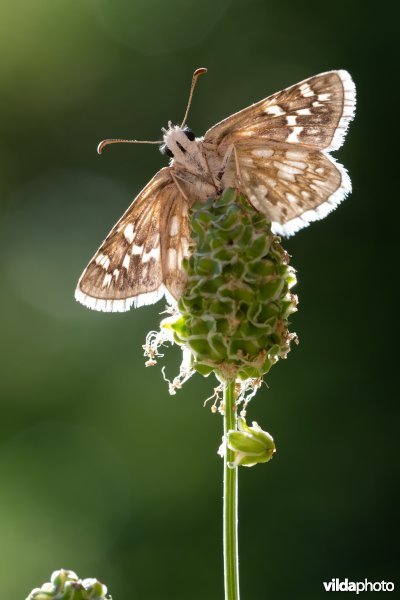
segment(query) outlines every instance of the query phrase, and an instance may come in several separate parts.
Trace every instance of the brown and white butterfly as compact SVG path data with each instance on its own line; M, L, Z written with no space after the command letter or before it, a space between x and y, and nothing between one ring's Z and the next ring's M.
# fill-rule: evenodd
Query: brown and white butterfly
M281 235L291 235L311 222L323 218L337 206L352 189L346 170L328 154L341 146L349 123L354 116L355 104L355 86L349 74L343 70L326 72L312 77L241 110L210 128L203 137L197 138L185 124L196 79L207 70L203 68L194 72L185 118L180 126L168 124L168 129L163 129L163 144L159 150L171 157L169 166L162 168L143 189L113 228L92 259L79 280L75 295L78 301L90 308L105 311L126 311L131 307L154 303L164 295L171 304L181 295L185 284L185 274L181 267L183 257L188 256L190 239L189 208L194 201L216 196L229 187L236 187L244 193L252 204L272 222L273 231ZM108 144L117 142L140 143L133 140L104 140L99 146L99 152Z

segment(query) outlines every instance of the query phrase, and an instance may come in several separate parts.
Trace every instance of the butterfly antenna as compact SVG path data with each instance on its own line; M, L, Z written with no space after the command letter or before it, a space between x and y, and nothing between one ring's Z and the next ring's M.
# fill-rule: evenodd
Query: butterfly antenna
M98 145L97 150L98 154L101 154L105 146L112 144L119 143L141 144L161 144L164 142L160 141L140 141L136 140L116 139L108 139L101 141Z
M189 97L187 106L183 121L180 127L183 128L186 122L190 108L193 95L194 89L196 85L198 77L202 74L208 73L206 68L199 68L197 69L196 69L193 75L191 84Z

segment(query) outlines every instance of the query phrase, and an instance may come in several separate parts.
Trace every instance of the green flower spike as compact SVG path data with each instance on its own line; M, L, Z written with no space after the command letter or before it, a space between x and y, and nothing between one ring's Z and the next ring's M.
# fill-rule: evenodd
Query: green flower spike
M193 253L183 266L187 274L187 287L172 315L161 322L161 332L150 332L144 347L148 365L155 364L156 357L161 355L157 349L166 342L175 342L183 348L183 360L179 374L170 384L170 393L174 393L195 371L207 376L213 371L221 382L235 380L241 388L237 401L246 401L246 393L258 387L262 378L280 358L285 358L290 349L290 343L296 336L288 331L288 318L296 310L297 298L289 291L296 282L294 269L289 266L288 254L280 245L279 238L271 232L270 222L251 206L245 196L230 188L220 198L194 205L191 214Z
M41 588L35 588L29 595L26 600L112 600L111 596L107 594L107 590L106 586L95 579L91 578L80 580L74 572L69 570L61 569L52 573L50 582L43 584Z

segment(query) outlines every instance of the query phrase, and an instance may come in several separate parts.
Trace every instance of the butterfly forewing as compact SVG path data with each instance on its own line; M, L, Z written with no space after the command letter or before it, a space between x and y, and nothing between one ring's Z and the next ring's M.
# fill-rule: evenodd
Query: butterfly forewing
M154 302L167 292L177 298L175 287L170 281L177 275L182 289L183 279L181 264L182 257L187 253L188 237L187 211L180 193L171 177L170 169L167 167L160 170L138 196L111 231L81 276L75 295L78 300L90 308L107 311L126 311L133 304L137 306ZM169 259L171 249L173 260ZM179 235L174 234L177 228ZM172 219L174 230L171 225Z
M230 144L240 145L241 141L250 138L257 142L264 141L296 144L300 144L322 150L333 150L340 147L349 122L354 115L355 89L350 76L346 71L331 71L310 78L262 100L222 121L210 129L205 136L205 141L221 146L221 151Z

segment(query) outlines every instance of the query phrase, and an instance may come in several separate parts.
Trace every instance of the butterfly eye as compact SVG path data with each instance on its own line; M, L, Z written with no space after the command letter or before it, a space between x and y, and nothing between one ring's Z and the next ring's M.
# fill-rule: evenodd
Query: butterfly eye
M159 148L161 153L170 157L173 158L173 153L170 149L166 144L164 144Z
M193 132L189 127L185 127L184 130L183 130L187 137L190 141L194 141L195 140L195 136Z

